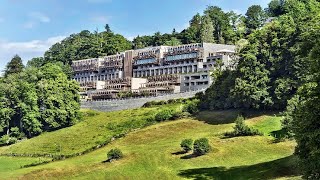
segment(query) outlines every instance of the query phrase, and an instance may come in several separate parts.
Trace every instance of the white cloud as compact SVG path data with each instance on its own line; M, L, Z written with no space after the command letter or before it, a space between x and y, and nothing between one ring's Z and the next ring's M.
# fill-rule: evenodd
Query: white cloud
M38 25L40 23L48 23L52 20L49 17L42 13L38 12L32 12L28 14L29 18L29 20L27 22L23 24L23 27L27 29L31 29Z
M25 63L32 58L35 57L43 56L44 52L48 50L52 45L58 42L59 42L65 38L65 36L54 36L56 37L51 37L45 40L34 40L23 42L19 42L1 41L0 39L0 71L4 68L5 64L10 61L12 57L16 54L17 54L23 59Z
M31 29L37 24L35 22L31 21L27 22L22 26L27 29Z
M107 3L112 2L112 0L87 0L88 3Z
M94 16L90 19L94 22L99 23L108 23L111 17L110 16L98 15L96 16Z
M32 19L37 20L43 23L49 23L51 21L49 17L42 13L38 12L31 12L29 15Z

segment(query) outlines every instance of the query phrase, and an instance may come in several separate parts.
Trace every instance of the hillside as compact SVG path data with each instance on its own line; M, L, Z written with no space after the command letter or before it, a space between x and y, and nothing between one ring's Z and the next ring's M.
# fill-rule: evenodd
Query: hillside
M143 127L154 122L148 122L148 117L153 115L157 112L164 108L175 109L181 106L177 104L175 105L169 105L165 107L160 107L144 108L132 110L118 111L106 113L84 110L82 112L83 116L83 121L73 126L48 133L44 133L36 138L32 138L10 146L6 147L0 149L0 154L8 154L40 156L47 155L56 157L59 156L72 156L80 154L106 144L111 141L112 138L116 136L120 136L134 129Z
M274 143L271 134L277 132L280 128L280 118L273 115L264 115L252 114L251 118L247 120L247 124L260 130L265 136L224 138L223 133L232 129L233 121L239 112L233 111L219 111L215 112L202 112L196 117L158 123L130 133L125 137L112 141L109 145L84 155L24 169L19 167L32 162L32 158L12 157L1 156L0 161L0 172L3 178L7 179L19 177L23 179L46 178L51 179L126 179L130 178L139 179L179 179L183 178L202 179L228 179L232 178L243 179L274 179L281 178L286 179L299 178L299 174L295 166L296 162L293 154L295 142L289 141ZM63 139L67 131L73 129L80 134L74 141L80 144L73 149L83 148L83 142L88 142L89 135L83 134L85 131L94 134L96 130L113 113L101 113L88 118L92 121L92 125L84 126L90 122L86 119L79 125L43 135L8 148L0 148L2 152L12 151L19 152L30 152L30 143L34 146L45 140L49 145L59 141L65 143ZM192 158L186 154L181 154L179 145L181 140L185 138L201 138L208 137L213 150L208 155ZM110 163L103 163L106 159L106 153L113 147L119 147L124 152L124 158L118 161ZM122 117L123 113L143 114L144 109L128 111L123 111L116 117L125 119L130 117ZM145 111L151 111L155 108L149 108ZM40 148L41 152L45 152L45 148ZM39 161L35 157L33 161ZM5 164L6 168L1 166Z

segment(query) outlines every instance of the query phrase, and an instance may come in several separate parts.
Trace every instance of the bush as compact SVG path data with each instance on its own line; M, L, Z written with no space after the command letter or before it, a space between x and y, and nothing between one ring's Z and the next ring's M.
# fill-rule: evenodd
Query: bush
M191 139L185 139L181 141L180 145L182 149L186 152L190 152L188 151L192 150L193 140Z
M10 136L11 138L22 139L24 136L25 138L25 135L22 131L21 133L18 127L12 127L10 130Z
M193 147L194 154L199 156L202 155L203 155L209 152L211 148L210 147L209 142L207 138L202 138L195 140L194 145L194 149Z
M3 135L0 139L0 145L8 145L15 144L17 142L17 138L13 137L11 137L8 135Z
M116 148L115 149L111 149L107 154L108 160L110 161L119 159L123 157L123 154L120 149Z
M194 100L187 101L185 105L183 107L183 112L187 112L191 114L194 114L199 112L199 102L201 102L197 99L192 99Z
M242 136L247 136L262 135L258 130L250 128L250 127L245 124L243 116L238 116L236 120L235 119L235 123L236 125L232 128L235 129L231 132L229 132L225 133L225 136L233 137Z
M160 111L155 115L155 120L158 121L163 121L168 120L173 117L173 113L172 110L168 109L164 109Z

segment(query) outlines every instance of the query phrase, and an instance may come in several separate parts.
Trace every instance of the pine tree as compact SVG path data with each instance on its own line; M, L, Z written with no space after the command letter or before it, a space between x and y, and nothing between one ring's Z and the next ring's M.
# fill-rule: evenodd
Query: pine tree
M214 43L214 39L213 35L214 29L213 24L209 16L204 16L202 21L200 33L200 37L202 42L210 43Z
M12 59L6 66L4 73L5 78L6 77L11 74L16 74L20 72L24 69L24 64L23 66L22 59L17 55L15 55Z

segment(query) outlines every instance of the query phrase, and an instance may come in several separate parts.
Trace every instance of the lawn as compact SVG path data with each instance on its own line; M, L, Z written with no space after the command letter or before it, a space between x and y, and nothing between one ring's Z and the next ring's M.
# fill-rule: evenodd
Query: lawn
M231 131L233 124L229 123L233 121L238 112L229 111L224 113L231 113L223 117L223 112L202 112L197 117L165 122L149 126L130 133L125 137L116 140L104 147L84 155L33 167L25 168L17 168L9 172L5 172L3 177L8 178L37 179L35 178L52 179L180 179L184 178L201 179L300 179L299 172L295 166L297 164L296 159L293 155L295 145L295 141L289 141L273 143L272 131L280 130L280 118L272 115L256 115L246 121L247 124L256 128L263 132L265 136L227 138L223 137L223 133L227 131ZM207 137L213 149L209 154L198 157L192 157L188 154L182 154L179 145L182 139L187 138L198 139L196 138ZM110 163L103 163L106 159L106 154L110 149L116 147L120 148L124 154L124 159ZM6 158L0 160L0 165L5 161L10 163ZM226 123L221 123L224 117ZM216 121L214 117L219 117Z

